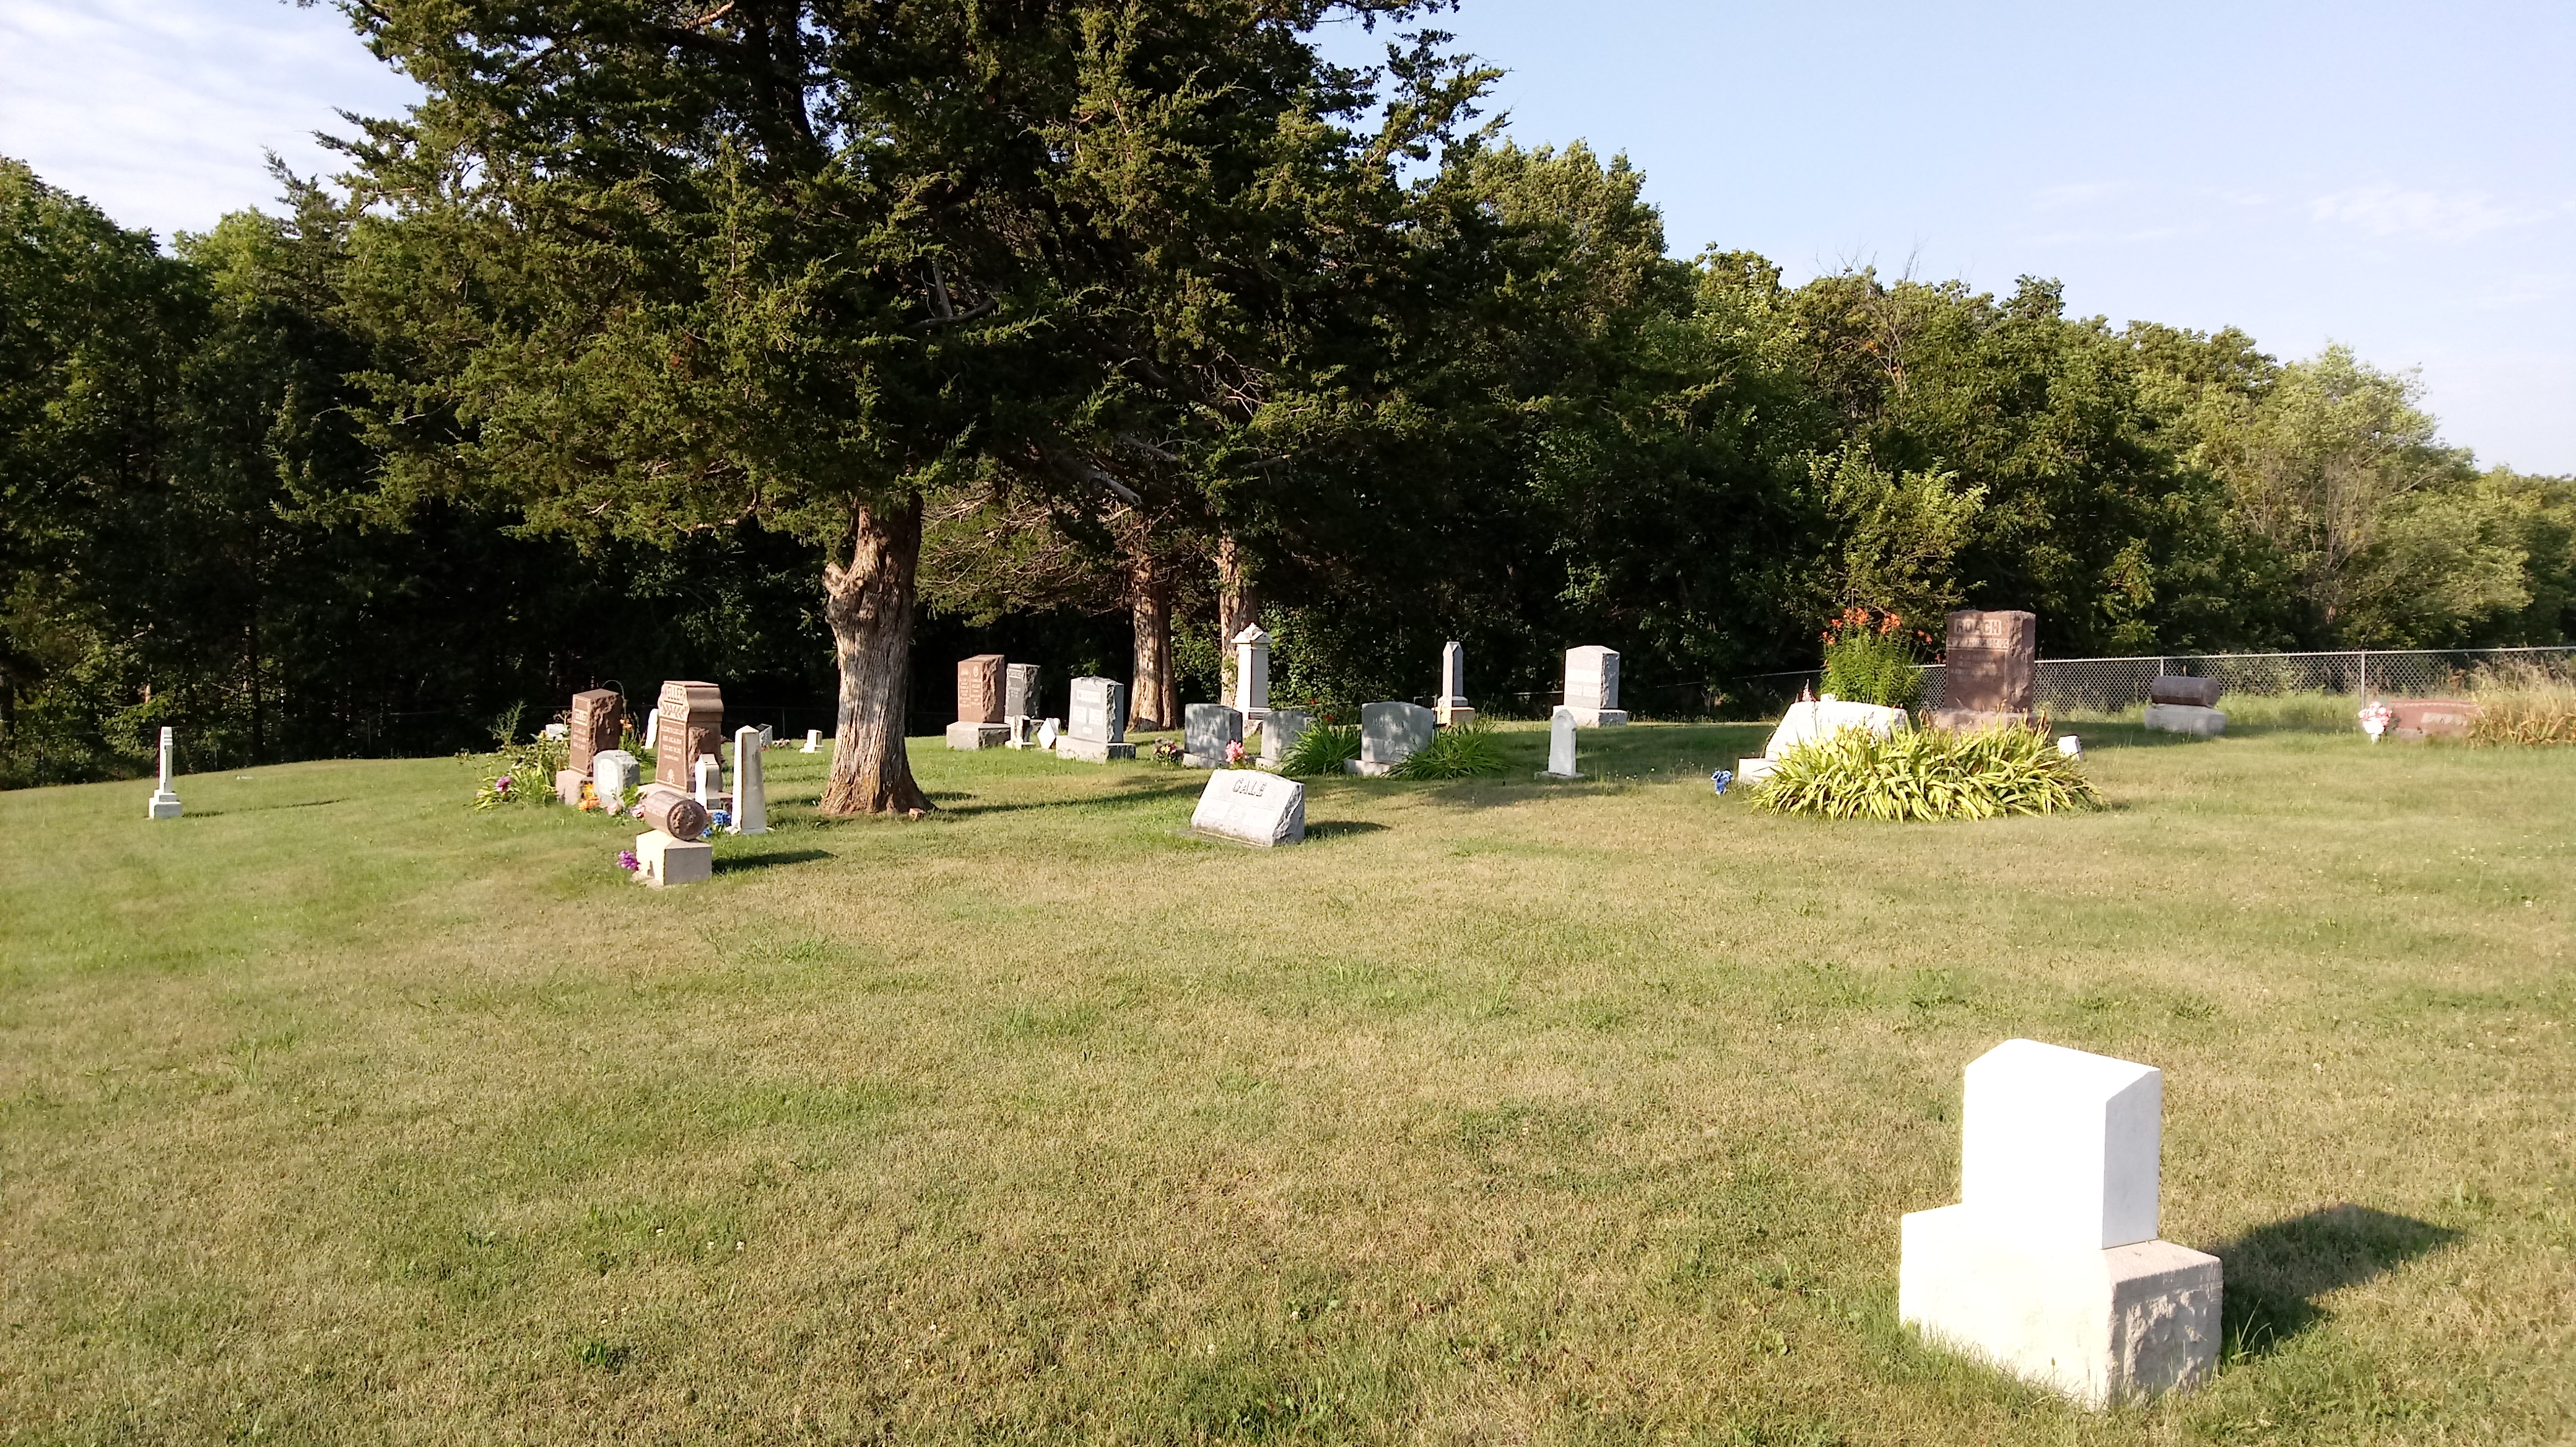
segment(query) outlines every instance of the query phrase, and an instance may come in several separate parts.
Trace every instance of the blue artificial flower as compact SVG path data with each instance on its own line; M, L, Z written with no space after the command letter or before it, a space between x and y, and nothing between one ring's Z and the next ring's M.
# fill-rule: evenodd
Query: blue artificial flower
M1733 772L1719 768L1711 774L1714 794L1722 797L1733 779Z

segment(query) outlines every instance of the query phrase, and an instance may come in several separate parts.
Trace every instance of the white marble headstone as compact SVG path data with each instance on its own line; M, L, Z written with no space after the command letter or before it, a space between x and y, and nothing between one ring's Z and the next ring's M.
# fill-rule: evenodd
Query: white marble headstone
M1548 767L1545 772L1548 777L1571 779L1579 776L1576 761L1576 725L1573 710L1560 705L1552 713Z
M159 763L158 786L148 802L148 819L180 818L184 807L172 787L174 743L174 729L164 726L159 732Z
M1390 767L1406 759L1430 742L1436 724L1432 711L1407 701L1372 702L1362 706L1360 764Z
M1068 734L1077 739L1102 743L1123 743L1126 724L1126 686L1113 680L1097 677L1084 677L1072 680Z
M594 795L607 807L617 808L627 790L635 788L641 776L641 762L630 752L620 749L603 751L593 755L591 777Z
M1272 636L1257 624L1251 624L1232 639L1236 652L1236 685L1234 707L1246 721L1257 724L1269 713L1269 658Z
M1253 769L1219 769L1212 773L1192 817L1191 828L1264 848L1300 843L1304 837L1305 791L1301 782Z
M1620 678L1620 655L1614 650L1598 645L1573 648L1566 653L1564 680L1564 705L1573 710L1578 725L1595 727L1625 725L1628 715L1619 708Z
M1767 744L1764 757L1776 760L1798 745L1827 737L1844 728L1862 728L1883 737L1909 725L1908 715L1903 709L1842 701L1829 695L1820 700L1793 702Z
M1966 1067L1962 1139L1962 1204L1986 1221L2005 1224L2034 1242L2105 1248L2153 1240L2157 1236L2160 1169L2161 1072L2153 1067L2018 1038L1997 1046Z
M802 752L810 754L818 752L820 743L820 729L809 729Z
M644 748L651 749L656 747L658 724L658 707L645 710L642 742Z

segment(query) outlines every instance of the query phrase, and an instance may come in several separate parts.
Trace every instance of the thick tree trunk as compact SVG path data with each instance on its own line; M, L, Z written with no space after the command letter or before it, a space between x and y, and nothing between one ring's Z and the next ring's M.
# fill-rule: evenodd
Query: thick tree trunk
M1134 730L1163 730L1179 726L1178 682L1172 654L1169 583L1149 554L1134 565L1131 594L1134 658L1128 727Z
M827 563L824 580L826 620L832 631L840 676L837 733L830 776L818 808L826 815L917 813L933 807L910 772L904 732L909 694L909 666L916 574L922 534L921 500L916 493L892 507L863 506L857 510L849 565Z
M1237 696L1235 637L1258 621L1258 599L1247 561L1230 535L1220 535L1215 552L1218 587L1218 651L1221 663L1223 701L1232 704Z

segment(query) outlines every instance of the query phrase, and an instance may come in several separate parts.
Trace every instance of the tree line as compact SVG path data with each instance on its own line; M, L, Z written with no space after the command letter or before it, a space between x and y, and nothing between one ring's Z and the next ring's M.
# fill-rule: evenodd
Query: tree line
M2443 444L2413 382L2336 349L2284 364L2242 333L2068 316L2058 284L2027 276L2005 297L1853 267L1794 287L1762 256L1714 248L1677 260L1634 168L1582 146L1523 148L1485 117L1497 73L1450 49L1413 0L883 5L844 0L478 5L382 0L349 10L366 41L426 91L412 114L358 123L333 186L281 174L282 204L160 246L7 161L0 175L0 780L118 773L165 722L242 761L458 747L492 715L597 683L719 676L737 701L806 701L841 739L825 807L843 813L924 808L902 737L944 699L948 663L983 646L1130 679L1135 725L1158 728L1217 687L1224 639L1256 619L1275 635L1275 695L1338 701L1423 694L1444 638L1468 643L1475 693L1544 695L1570 642L1614 645L1640 702L1813 661L1818 627L1854 605L1932 625L1955 605L2031 608L2054 655L2561 642L2576 625L2576 480L2518 475ZM1333 19L1385 28L1383 64L1336 66L1312 42Z

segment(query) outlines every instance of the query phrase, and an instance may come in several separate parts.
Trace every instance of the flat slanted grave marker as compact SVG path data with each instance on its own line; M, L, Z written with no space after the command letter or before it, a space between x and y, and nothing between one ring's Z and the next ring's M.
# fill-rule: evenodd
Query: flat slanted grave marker
M1961 1203L1902 1217L1899 1315L1929 1337L2092 1406L2194 1385L2212 1371L2220 1329L2221 1269L2218 1259L2157 1238L2162 1072L2147 1066L2027 1040L2011 1040L1967 1066L1963 1114Z
M1251 769L1221 769L1212 773L1192 816L1191 827L1196 831L1262 848L1302 843L1305 826L1305 790L1301 782Z

